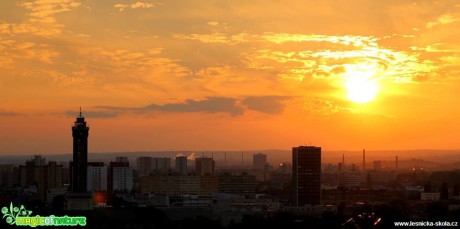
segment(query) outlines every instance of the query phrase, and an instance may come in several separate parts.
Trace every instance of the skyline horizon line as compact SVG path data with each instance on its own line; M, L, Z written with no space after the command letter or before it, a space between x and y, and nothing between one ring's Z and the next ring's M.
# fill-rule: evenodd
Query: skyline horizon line
M289 152L293 149L253 149L249 150L144 150L122 151L104 151L90 152L93 154L104 154L139 153L167 153L186 152L197 153L195 152L212 153L249 153L251 152L256 153L270 151L284 151ZM357 150L346 149L338 150L323 150L323 147L319 146L314 147L321 147L321 152L335 152L333 153L346 152L361 153L363 149L365 149L366 153L373 152L375 153L380 152L402 152L425 151L443 151L445 152L460 151L460 148L456 149L434 149L436 148L428 149L380 149L370 150L367 148ZM53 156L62 155L68 155L73 153L71 152L66 153L62 152L56 153L32 153L4 154L0 154L0 157L28 156L39 155L55 155ZM298 147L297 145L292 147ZM304 145L298 145L301 146L306 146ZM366 155L366 157L370 155Z

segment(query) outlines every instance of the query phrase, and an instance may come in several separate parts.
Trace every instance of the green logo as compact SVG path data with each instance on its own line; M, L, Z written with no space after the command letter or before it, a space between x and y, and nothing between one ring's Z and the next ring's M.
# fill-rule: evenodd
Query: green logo
M60 217L52 215L50 216L30 216L33 211L27 210L22 204L19 208L14 206L11 202L9 208L4 206L1 210L4 220L6 217L6 223L11 225L22 226L29 226L33 227L40 226L86 226L86 217L72 217L66 216Z

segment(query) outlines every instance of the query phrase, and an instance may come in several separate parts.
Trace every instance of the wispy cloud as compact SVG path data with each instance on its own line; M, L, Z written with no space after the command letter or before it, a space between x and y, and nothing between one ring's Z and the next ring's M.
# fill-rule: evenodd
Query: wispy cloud
M141 2L137 2L133 4L132 3L131 8L135 9L138 8L151 8L155 6L153 3L145 3Z
M426 24L426 28L428 28L430 29L436 26L450 24L454 22L460 21L460 19L457 14L457 16L455 16L450 14L446 14L441 16L437 19L437 20L429 22Z
M72 8L78 7L82 4L74 0L54 0L50 1L36 0L31 2L23 2L19 3L19 5L31 11L30 15L29 13L31 23L32 22L53 23L55 22L54 14L68 11Z
M7 67L12 67L15 65L28 64L24 62L32 60L50 65L54 63L59 54L54 44L50 44L45 38L54 38L61 34L65 27L57 20L56 15L79 7L82 4L75 0L36 0L34 1L23 1L16 4L18 6L25 9L28 13L24 15L23 19L11 22L5 21L0 21L0 35L2 35L0 41L0 50L2 53L2 57L0 57L0 66ZM23 70L26 68L20 67L17 71Z
M47 45L41 44L37 44L32 42L24 41L19 41L15 39L11 38L12 39L0 39L0 51L2 51L2 57L0 57L0 65L4 64L4 66L8 66L14 64L18 60L37 60L43 63L50 64L54 63L54 59L58 56L58 52L57 52ZM4 61L1 60L4 58Z
M137 70L146 70L146 68L150 68L156 66L161 66L163 69L180 68L182 67L176 63L179 61L167 58L161 56L162 50L161 48L144 50L145 51L135 51L120 49L87 48L83 48L78 50L79 54L86 56L87 59L109 65L115 70L123 69L127 68L131 69L133 68L137 68ZM180 71L185 69L176 69L170 71Z
M252 41L257 41L258 37L257 35L251 35L247 33L242 33L230 35L225 33L215 32L217 33L207 34L199 34L195 33L189 34L174 34L171 36L175 39L186 40L198 41L204 43L208 43L213 44L211 43L220 44L237 44L246 43ZM217 22L208 22L208 25L215 26L219 25L219 23Z
M420 51L436 53L460 53L460 44L456 44L452 45L453 44L440 43L436 43L434 44L428 45L424 47L420 47L412 46L411 49L415 51Z
M137 2L136 3L130 4L115 4L114 7L118 9L121 12L128 8L132 9L136 9L143 8L143 9L152 8L156 6L157 5L153 3Z
M70 73L65 73L57 71L49 70L43 70L39 73L46 76L46 78L56 83L60 86L85 86L91 84L94 80L94 79L88 76L86 71L74 71Z
M11 35L20 34L29 34L46 37L52 37L60 34L64 26L56 21L56 14L68 11L81 5L81 3L75 0L53 0L51 1L39 0L27 1L18 3L18 5L31 12L27 14L27 18L24 22L18 23L1 23L0 30L1 33L6 33Z
M206 23L209 25L212 26L218 26L220 23L216 21L210 21Z
M267 41L279 44L290 42L326 42L335 44L350 45L359 47L364 46L378 46L376 42L378 38L367 36L346 35L342 36L327 35L317 34L300 34L278 33L268 33L261 36L261 38Z

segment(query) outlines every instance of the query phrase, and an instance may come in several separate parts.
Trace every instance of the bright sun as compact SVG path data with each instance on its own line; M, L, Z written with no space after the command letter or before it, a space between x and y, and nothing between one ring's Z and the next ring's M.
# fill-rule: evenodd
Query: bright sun
M378 88L376 84L375 80L372 80L360 77L350 77L346 85L346 87L348 91L348 97L351 101L359 103L366 103L371 101L375 98L378 91Z
M354 102L359 103L366 103L374 100L376 96L378 91L378 87L376 79L374 77L376 73L372 66L366 65L353 65L347 66L345 74L347 78L345 83L345 87L348 92L348 99Z

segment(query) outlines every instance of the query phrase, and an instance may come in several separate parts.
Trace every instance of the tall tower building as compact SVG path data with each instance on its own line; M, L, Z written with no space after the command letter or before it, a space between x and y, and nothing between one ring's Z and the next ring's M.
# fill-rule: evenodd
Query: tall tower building
M139 176L148 175L152 172L152 157L138 157L136 163Z
M182 175L187 175L187 157L185 156L176 156L175 161L175 168L176 172Z
M266 155L261 153L258 153L253 155L253 169L255 170L264 171L267 163L267 157Z
M292 165L293 173L292 171L293 197L293 204L296 206L303 206L307 204L314 205L320 204L321 194L321 185L320 181L321 173L321 147L309 146L300 146L298 147L293 147L292 152Z
M91 210L93 207L93 200L92 193L87 191L87 184L88 164L87 160L88 156L88 138L89 128L86 124L84 117L82 116L81 107L80 112L76 119L73 127L72 125L73 149L73 161L69 162L70 168L70 176L71 192L66 194L66 210Z
M72 128L73 144L73 159L72 176L71 180L72 184L72 192L76 193L81 192L87 192L87 168L88 140L89 128L86 124L84 117L83 117L80 108L80 113L75 122Z
M195 162L196 168L196 174L199 176L206 176L204 175L214 176L214 172L215 166L214 160L211 158L196 158Z
M365 159L365 149L363 149L363 157L362 166L364 172L365 170L365 162L366 164Z

